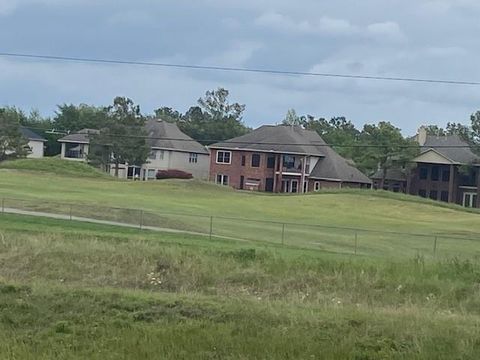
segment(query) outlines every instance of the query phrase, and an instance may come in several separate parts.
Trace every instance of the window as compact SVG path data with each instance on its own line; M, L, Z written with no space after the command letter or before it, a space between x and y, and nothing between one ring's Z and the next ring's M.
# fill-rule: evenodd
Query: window
M314 184L314 191L319 191L320 189L320 182L318 181L317 180Z
M288 155L284 155L283 160L283 167L288 168L286 169L291 169L295 167L295 158L292 156Z
M252 154L251 166L254 167L259 167L260 165L260 154Z
M439 179L440 174L440 170L439 166L433 166L431 172L431 180L434 181L438 181Z
M275 156L268 156L267 161L267 168L272 169L275 167Z
M420 179L423 180L427 180L428 178L428 168L424 167L421 167L420 170Z
M464 193L463 198L463 206L465 207L472 208L476 208L477 196L477 194L475 193Z
M229 183L229 179L228 175L218 174L217 173L216 182L217 184L222 185L223 185L227 186Z
M438 191L434 190L431 190L430 193L430 199L435 200L437 200L438 196Z
M231 152L229 151L217 151L217 163L231 164Z
M189 163L197 163L198 161L198 154L196 153L190 153L189 156Z
M159 160L163 160L164 159L164 155L165 151L163 150L159 150L157 151L159 155Z
M245 166L246 160L246 156L244 155L242 155L241 162L241 166Z
M156 154L157 152L156 150L152 150L149 155L148 158L148 159L153 160L157 159L156 158Z
M155 169L148 169L147 176L147 177L149 180L154 179L155 179L156 171Z
M425 189L421 189L418 191L418 195L424 198L426 198L426 191Z
M442 181L445 182L449 182L450 180L450 171L449 169L447 170L443 170L442 173Z
M297 193L298 191L298 181L296 180L292 180L291 183L291 192L293 193Z
M245 179L244 176L240 176L240 189L243 190L244 188Z
M443 191L441 192L441 196L440 200L444 202L448 202L449 200L449 192L447 191Z

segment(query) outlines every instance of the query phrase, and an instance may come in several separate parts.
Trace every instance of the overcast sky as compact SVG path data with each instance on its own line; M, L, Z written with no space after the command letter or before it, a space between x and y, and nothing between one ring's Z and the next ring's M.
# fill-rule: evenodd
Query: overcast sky
M0 0L0 52L11 52L175 63L387 76L434 78L480 82L479 66L480 0L343 0L331 1L309 0L171 0ZM471 113L480 108L480 87L341 79L200 71L114 65L83 64L25 60L0 57L0 105L11 105L26 109L37 108L45 115L52 115L59 103L108 105L116 95L131 97L147 114L160 106L171 106L183 112L210 88L225 87L231 91L231 100L246 104L245 122L252 127L280 122L290 107L299 113L325 117L346 116L359 126L367 122L390 121L409 134L422 124L444 124L448 121L467 122Z

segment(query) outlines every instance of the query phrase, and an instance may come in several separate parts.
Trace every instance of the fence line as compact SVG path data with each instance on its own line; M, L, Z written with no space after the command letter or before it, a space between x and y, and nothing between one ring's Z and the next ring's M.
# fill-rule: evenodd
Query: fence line
M474 233L469 237L462 237L435 233L427 234L371 229L278 221L174 212L160 212L129 208L99 206L91 204L80 204L34 199L21 199L5 197L1 199L2 214L9 209L29 211L39 214L53 214L65 216L72 221L76 218L115 222L127 225L136 225L140 230L150 228L182 231L186 233L195 233L208 236L211 241L213 236L254 241L260 241L309 248L318 248L328 251L335 251L357 255L367 251L382 252L392 252L392 246L402 246L407 250L422 251L436 257L440 251L448 252L450 248L458 247L458 241L480 244L480 233ZM480 256L480 248L467 248L463 252ZM185 221L184 217L198 219L202 221ZM414 238L419 239L413 244L407 245ZM447 240L456 242L449 244Z

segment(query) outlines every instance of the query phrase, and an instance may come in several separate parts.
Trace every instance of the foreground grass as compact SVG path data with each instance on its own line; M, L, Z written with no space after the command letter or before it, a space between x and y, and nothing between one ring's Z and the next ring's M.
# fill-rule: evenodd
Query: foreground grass
M277 246L264 247L255 242L240 242L183 235L156 233L74 222L3 215L0 219L0 358L43 359L87 358L96 359L177 359L181 358L218 359L278 358L303 359L317 358L356 359L412 358L421 359L477 359L480 354L480 289L478 285L480 266L479 260L460 260L456 258L434 261L420 257L394 261L332 254Z

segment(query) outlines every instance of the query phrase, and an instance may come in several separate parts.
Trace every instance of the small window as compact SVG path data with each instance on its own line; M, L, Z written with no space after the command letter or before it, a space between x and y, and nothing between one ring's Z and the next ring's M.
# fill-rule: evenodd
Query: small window
M435 200L437 200L438 196L438 191L434 190L431 190L430 193L430 199Z
M254 167L259 167L260 165L260 154L252 154L251 166Z
M272 169L275 167L275 156L268 156L267 161L267 168Z
M155 179L156 171L155 169L148 169L147 176L147 177L149 180L154 179Z
M244 155L242 155L241 162L241 166L245 166L246 160L246 156Z
M288 155L284 155L283 160L283 167L284 167L288 169L293 169L295 166L295 158L292 156Z
M421 189L418 191L418 195L424 198L426 198L426 191L425 189Z
M297 193L298 191L298 181L296 180L292 180L291 183L291 192L293 193Z
M229 151L217 151L217 163L231 164L231 152Z
M320 189L320 182L318 181L317 180L314 184L314 191L319 191Z
M190 153L189 156L189 163L197 163L198 161L198 154L196 153Z
M420 170L420 179L423 180L427 180L428 178L428 168L424 167L421 167Z
M450 170L443 170L442 175L442 181L445 182L449 182L450 180Z
M157 151L156 150L152 150L149 155L148 158L148 159L153 160L157 159L156 158Z
M448 202L449 200L449 192L447 191L442 191L441 194L441 198L440 200L444 202Z
M217 184L222 185L223 185L227 186L229 183L229 179L228 175L218 174L217 173L216 182Z
M159 153L159 159L162 160L164 159L164 150L160 150Z
M439 166L434 166L432 167L431 176L431 180L434 181L438 181L440 177L440 170Z

